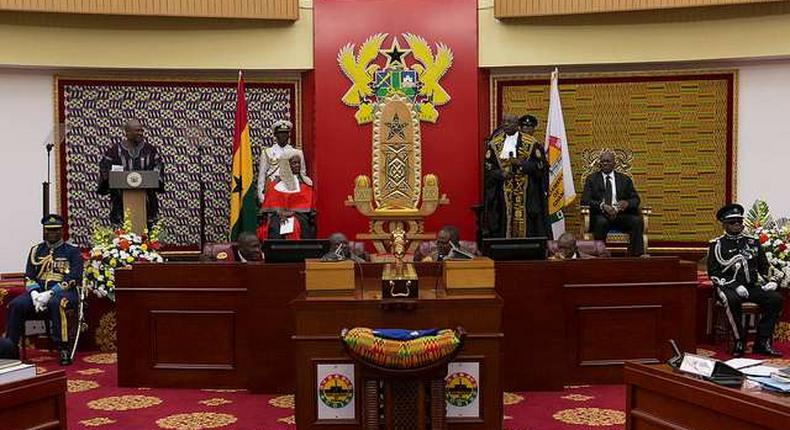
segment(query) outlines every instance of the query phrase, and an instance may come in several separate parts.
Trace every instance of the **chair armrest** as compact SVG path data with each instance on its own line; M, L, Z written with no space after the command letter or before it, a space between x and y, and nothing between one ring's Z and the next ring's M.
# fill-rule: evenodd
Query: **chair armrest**
M580 211L582 218L580 237L584 239L590 239L591 235L589 234L590 230L590 210L589 206L585 205L580 205Z
M646 206L648 207L642 207L640 210L642 215L643 221L643 231L645 235L646 237L649 230L649 218L653 211L652 212L652 207Z

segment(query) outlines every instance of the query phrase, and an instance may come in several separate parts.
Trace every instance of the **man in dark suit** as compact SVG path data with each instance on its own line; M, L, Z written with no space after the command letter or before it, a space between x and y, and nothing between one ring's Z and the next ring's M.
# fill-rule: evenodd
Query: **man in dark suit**
M614 171L614 154L608 151L601 154L599 161L600 171L586 177L581 204L590 207L590 227L595 240L604 240L611 227L630 234L630 241L629 252L631 256L640 256L644 254L643 233L644 228L643 221L639 213L640 198L630 177L624 174Z

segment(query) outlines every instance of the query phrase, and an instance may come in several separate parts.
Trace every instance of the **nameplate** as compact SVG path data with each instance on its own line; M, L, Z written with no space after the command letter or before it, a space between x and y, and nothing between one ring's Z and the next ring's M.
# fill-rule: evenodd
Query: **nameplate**
M332 295L344 296L353 295L355 288L354 265L353 261L349 260L328 262L321 261L317 259L305 259L305 288L308 295Z
M697 355L685 353L679 370L692 374L708 378L712 376L716 365L717 360Z

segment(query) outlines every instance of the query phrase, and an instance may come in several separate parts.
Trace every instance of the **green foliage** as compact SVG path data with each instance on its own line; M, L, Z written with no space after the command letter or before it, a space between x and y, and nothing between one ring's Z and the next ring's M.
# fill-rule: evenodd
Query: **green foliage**
M771 229L776 227L776 224L770 212L769 204L763 200L757 198L746 214L744 221L744 226L747 232L752 232L758 228L767 229Z

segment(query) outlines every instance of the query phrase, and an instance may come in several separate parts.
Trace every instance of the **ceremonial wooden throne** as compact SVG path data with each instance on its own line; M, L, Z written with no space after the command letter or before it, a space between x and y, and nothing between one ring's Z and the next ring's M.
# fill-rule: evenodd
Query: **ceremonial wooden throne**
M387 245L396 231L404 231L409 242L407 252L413 252L422 240L432 240L436 235L424 233L423 219L434 212L440 204L449 204L449 199L439 192L438 178L432 174L422 176L421 143L419 116L412 102L405 96L394 94L380 100L374 110L372 148L372 179L365 174L356 177L353 196L348 196L345 205L354 207L370 220L369 232L357 235L357 240L371 240L378 253L389 253Z

